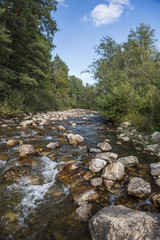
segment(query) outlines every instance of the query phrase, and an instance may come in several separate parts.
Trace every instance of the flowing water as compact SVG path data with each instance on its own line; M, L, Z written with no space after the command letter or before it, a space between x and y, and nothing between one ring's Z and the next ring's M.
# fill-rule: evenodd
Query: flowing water
M109 139L112 147L112 152L118 153L119 157L133 155L138 157L141 167L130 169L129 174L135 176L138 172L142 174L143 178L151 182L153 191L157 191L157 189L151 176L150 176L148 167L150 163L157 162L158 158L145 153L141 153L137 152L131 143L127 143L117 144L116 129L113 125L106 123L102 117L95 113L84 115L85 118L79 117L66 120L56 121L54 130L50 127L54 124L44 125L44 131L36 130L30 127L24 129L18 128L20 120L17 116L13 121L1 122L0 133L0 228L0 239L11 240L31 240L29 239L38 240L91 240L88 228L88 223L79 220L76 211L77 205L70 194L70 185L57 181L56 176L61 166L71 162L76 162L80 165L87 171L87 164L95 155L88 152L89 147L96 147L97 143L102 142L105 138ZM104 206L119 204L123 204L139 210L160 211L154 207L150 198L141 201L127 196L126 189L126 184L122 181L118 187L114 192L109 192L103 188L98 188L97 190L100 196L99 200L94 203L94 213ZM19 158L17 152L17 147L8 147L6 143L10 139L17 139L24 143L28 143L39 149L40 154L24 159ZM75 146L69 145L61 135L65 132L70 132L82 135L85 141L79 146ZM60 142L61 147L53 151L47 151L46 144L57 141ZM67 129L64 131L57 131L57 125L62 125ZM72 127L69 121L76 123L76 128ZM7 175L9 173L13 175Z

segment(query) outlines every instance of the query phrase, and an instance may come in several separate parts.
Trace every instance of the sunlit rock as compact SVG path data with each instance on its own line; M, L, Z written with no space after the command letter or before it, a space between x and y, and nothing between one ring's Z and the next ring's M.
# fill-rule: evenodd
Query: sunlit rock
M112 149L111 145L110 144L106 142L102 142L102 143L97 144L97 147L103 151L108 151Z
M135 177L131 179L128 185L127 192L128 190L128 194L136 197L142 198L146 196L151 193L151 187L150 183L139 177Z
M105 179L114 181L119 180L121 180L123 177L125 173L125 169L123 164L121 163L114 163L107 165L103 170L101 177L105 178Z
M77 134L75 134L75 135L71 133L67 135L67 137L69 141L70 144L72 145L76 145L80 143L84 142L84 139L81 135Z
M137 240L158 240L160 236L159 230L160 226L160 216L158 213L154 213L138 211L131 209L121 205L117 205L119 206L107 207L102 209L96 214L92 217L89 223L89 229L93 240L132 240L130 239Z
M53 150L60 147L60 144L57 142L53 143L52 141L51 143L49 143L46 147L49 149Z
M17 150L17 151L21 156L26 155L34 154L36 151L32 145L28 144L24 144L20 146L19 146Z
M7 146L13 146L18 144L20 142L16 139L12 139L7 141Z
M90 180L91 186L96 187L102 185L103 179L100 177L96 177L98 178L93 178Z
M92 204L85 203L84 202L81 206L76 209L76 213L78 214L78 217L80 220L85 222L89 220L91 216Z
M97 158L93 159L92 159L89 164L89 167L90 171L95 173L99 172L106 166L107 162L105 160Z

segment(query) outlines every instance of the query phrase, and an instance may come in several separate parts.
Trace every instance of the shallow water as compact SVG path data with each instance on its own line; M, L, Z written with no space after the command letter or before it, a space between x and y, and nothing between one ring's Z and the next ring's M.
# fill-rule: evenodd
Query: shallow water
M87 151L90 147L94 147L105 138L109 139L112 147L112 152L118 153L119 157L132 155L137 156L141 164L141 167L137 167L126 171L133 175L144 169L147 171L143 174L143 178L151 182L152 190L158 191L150 174L148 167L150 163L156 162L160 159L149 154L139 152L133 147L132 143L122 143L122 145L117 144L116 128L112 125L105 123L103 118L96 114L94 116L87 115L83 116L87 119L79 118L72 118L44 126L45 130L41 131L36 130L29 127L25 129L16 129L21 119L16 119L14 124L8 124L8 127L0 127L0 220L0 239L13 240L25 239L42 240L75 240L79 239L84 240L91 240L88 228L88 224L79 220L75 211L78 206L70 195L69 185L58 181L55 176L58 172L58 168L62 163L66 164L71 161L77 161L87 172L87 167L88 161L95 156ZM123 204L139 210L160 211L154 207L150 198L145 199L140 201L131 197L127 196L126 189L127 185L127 181L121 181L117 187L117 191L111 192L100 188L96 189L99 193L100 197L94 204L94 213L104 206L119 204ZM41 149L41 155L29 157L32 164L27 163L18 158L17 147L7 147L6 142L10 139L16 139L31 144L36 148ZM74 146L70 145L62 137L63 132L70 132L82 135L86 141L80 146ZM18 182L6 181L4 176L9 168L20 166L22 173ZM60 142L61 147L53 151L47 150L46 145L52 141L56 141ZM51 126L61 125L65 127L65 131L52 130ZM77 124L74 129L68 121L73 121Z

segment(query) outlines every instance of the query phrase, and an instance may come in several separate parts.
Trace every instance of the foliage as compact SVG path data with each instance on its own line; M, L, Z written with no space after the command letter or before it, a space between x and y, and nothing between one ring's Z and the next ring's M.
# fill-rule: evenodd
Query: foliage
M156 40L154 37L154 30L148 25L141 23L139 27L137 27L135 32L132 28L129 34L127 42L118 45L113 39L107 36L101 40L100 45L95 48L96 52L100 57L92 63L91 70L97 80L97 92L98 90L97 104L100 111L109 119L119 122L125 120L132 120L140 129L151 130L160 125L160 113L159 109L160 103L160 54L155 44Z

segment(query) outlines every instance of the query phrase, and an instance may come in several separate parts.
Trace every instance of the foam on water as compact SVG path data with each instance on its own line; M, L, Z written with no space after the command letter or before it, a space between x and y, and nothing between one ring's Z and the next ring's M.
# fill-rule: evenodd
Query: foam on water
M48 157L45 156L40 159L41 160L40 171L44 178L44 184L42 185L33 185L28 177L22 177L20 182L19 183L15 183L10 186L8 186L7 190L14 191L12 190L18 191L22 193L23 197L20 203L16 208L17 211L18 209L19 215L18 219L20 225L23 225L24 221L24 219L28 217L29 214L33 212L36 207L44 200L44 196L47 192L52 185L53 187L53 185L55 181L55 177L58 172L56 168L57 164L56 162L52 162Z

